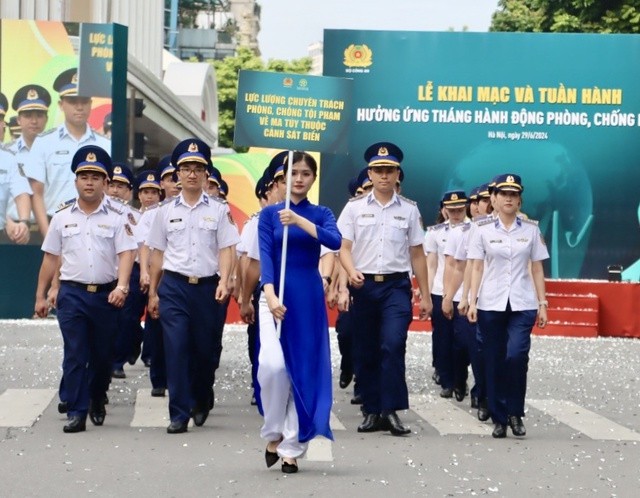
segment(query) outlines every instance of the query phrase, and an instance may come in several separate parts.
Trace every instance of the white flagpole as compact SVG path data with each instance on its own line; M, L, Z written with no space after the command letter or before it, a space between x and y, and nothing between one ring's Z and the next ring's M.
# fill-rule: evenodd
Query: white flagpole
M287 253L288 237L288 225L285 225L283 232L283 242L282 249L278 299L279 299L281 305L283 304L285 280L285 273ZM293 151L289 150L287 163L286 186L285 209L290 209L292 174ZM280 319L277 323L277 330L276 330L278 338L280 338L282 322Z

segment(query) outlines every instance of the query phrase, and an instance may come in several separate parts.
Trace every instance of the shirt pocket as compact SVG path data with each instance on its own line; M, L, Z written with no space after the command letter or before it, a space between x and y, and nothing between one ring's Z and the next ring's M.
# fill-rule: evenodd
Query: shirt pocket
M199 232L202 239L207 246L212 246L216 241L216 237L219 223L217 219L201 219L198 223Z
M99 226L95 226L93 232L95 241L97 248L103 251L107 251L114 247L115 227L106 225Z
M376 231L377 225L375 216L359 216L356 220L357 231L356 236L357 239L368 240L372 240L376 238Z
M185 221L179 220L181 221L169 222L167 228L167 240L169 244L173 247L177 249L184 248L188 247L188 242L186 233L186 226L187 226Z
M62 245L63 251L65 250L74 251L83 249L86 250L83 239L81 235L81 228L78 226L68 226L62 228L61 232L62 238Z
M389 236L391 240L401 242L407 240L408 226L408 221L405 219L392 219L389 224L390 225Z

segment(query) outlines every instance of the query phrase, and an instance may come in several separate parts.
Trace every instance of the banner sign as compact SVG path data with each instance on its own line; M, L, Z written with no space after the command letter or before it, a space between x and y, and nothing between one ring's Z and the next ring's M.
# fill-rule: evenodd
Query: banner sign
M343 77L336 78L284 73L251 71L243 70L239 75L234 142L237 145L246 145L293 150L313 151L346 154L348 150L348 139L351 116L351 96L352 80Z
M524 186L522 211L538 221L551 253L546 275L554 277L607 278L606 266L616 263L628 268L638 260L640 243L639 213L640 151L637 145L640 134L640 67L630 61L640 60L640 36L629 35L490 33L455 33L324 30L324 75L353 78L353 123L349 143L350 167L332 168L332 163L345 163L344 158L324 156L320 201L339 213L346 200L346 183L363 167L363 150L376 141L392 141L403 149L405 180L402 194L417 201L426 225L433 223L443 191L455 189L468 191L502 173L521 174Z

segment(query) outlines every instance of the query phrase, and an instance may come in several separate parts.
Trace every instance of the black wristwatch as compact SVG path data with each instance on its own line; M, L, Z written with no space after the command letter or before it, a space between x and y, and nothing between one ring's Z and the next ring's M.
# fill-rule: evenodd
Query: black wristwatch
M322 276L322 279L326 280L329 286L330 285L331 285L332 280L330 276Z

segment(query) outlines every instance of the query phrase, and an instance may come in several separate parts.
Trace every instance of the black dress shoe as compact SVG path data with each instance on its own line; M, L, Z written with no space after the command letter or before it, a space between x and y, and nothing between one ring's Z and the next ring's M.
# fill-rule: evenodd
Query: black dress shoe
M122 379L126 378L126 375L123 369L116 369L112 371L112 378Z
M374 432L380 430L380 416L377 414L366 414L364 419L362 423L358 426L357 431L363 433Z
M509 416L508 419L509 425L511 428L513 435L516 436L521 437L526 435L526 429L523 423L522 418L518 416Z
M170 434L174 434L183 433L187 432L188 425L188 421L172 421L168 427L167 428L167 433Z
M477 414L478 420L483 422L487 421L490 417L490 414L488 409L486 405L486 403L480 403L480 405L478 408Z
M152 360L144 358L146 359L143 359L143 363L145 367L150 368L151 364L151 361Z
M283 461L281 469L283 473L288 474L298 473L298 468L297 463L291 463L285 462Z
M471 405L470 405L472 409L476 409L479 408L479 404L478 399L476 396L472 396L471 399Z
M463 401L466 395L466 387L462 388L456 388L454 389L454 393L456 401L461 402Z
M194 421L194 425L198 426L199 427L203 425L207 419L209 414L209 410L199 409L193 411L192 416Z
M82 432L86 430L86 418L81 416L72 416L68 418L68 422L63 428L63 433L73 433Z
M134 347L134 348L129 357L128 358L128 363L133 366L136 362L141 353L141 346L138 342Z
M165 395L165 388L159 387L157 388L152 388L151 392L151 396L154 397L164 397Z
M265 450L265 460L267 468L271 467L277 463L279 459L277 452L273 452L269 451L268 446Z
M453 394L453 389L449 388L443 388L440 393L440 397L445 398L452 398Z
M493 438L506 438L507 434L506 425L498 423L496 423L493 430L492 435Z
M210 410L212 410L214 407L215 401L214 390L213 385L210 390L208 403L209 409Z
M104 422L106 415L106 410L102 401L104 400L96 401L91 400L89 407L89 417L92 423L97 426L102 426Z
M381 421L380 425L383 427L383 430L389 430L393 436L400 436L410 434L411 430L403 425L395 411L385 416L381 417Z
M440 385L440 376L436 369L434 371L432 375L432 380L433 380L435 384Z
M363 403L362 397L359 395L354 395L350 402L353 405L362 405Z
M108 405L109 403L109 399L106 393L105 393L104 397L104 401L103 401L105 405Z
M343 389L347 388L350 384L352 381L353 377L353 373L350 371L346 370L342 370L340 374L339 381L339 387Z
M58 403L58 408L57 406L58 412L58 413L63 414L67 413L68 409L68 405L66 401L62 401Z

